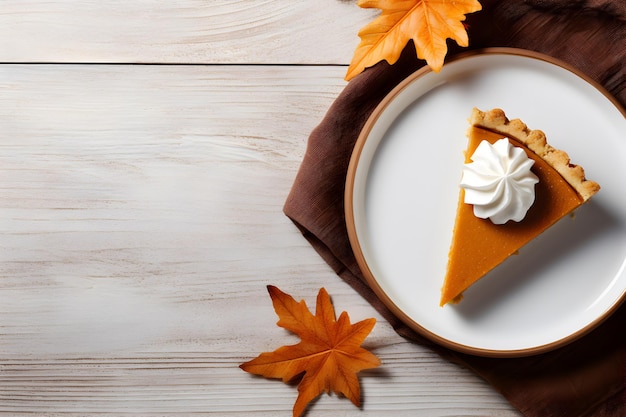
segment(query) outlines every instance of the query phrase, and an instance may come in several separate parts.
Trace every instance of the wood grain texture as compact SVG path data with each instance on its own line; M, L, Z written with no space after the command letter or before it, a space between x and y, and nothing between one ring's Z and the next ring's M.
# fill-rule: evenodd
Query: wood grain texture
M181 0L174 1L78 0L51 1L32 0L3 0L0 12L0 57L3 62L74 62L157 63L322 64L348 64L359 41L357 32L378 12L357 7L355 1L337 0Z
M294 336L275 326L276 319L265 286L272 283L312 306L319 287L327 287L338 311L347 310L354 321L373 316L380 320L365 345L381 357L384 366L361 374L364 406L361 411L344 399L323 395L306 415L387 416L518 416L498 394L472 374L440 359L433 352L402 340L361 297L334 275L280 211L303 155L308 134L343 87L343 67L276 66L1 65L0 70L0 366L0 412L13 415L94 415L98 414L272 416L290 414L297 393L294 387L245 374L237 365L261 353L296 341Z
M297 394L294 387L245 374L237 366L260 353L297 340L275 324L276 320L265 286L271 283L312 305L319 287L327 287L338 311L348 310L354 321L375 316L379 321L365 345L382 358L382 368L361 373L364 407L356 410L348 401L324 395L311 406L308 416L514 416L518 414L483 381L421 347L403 341L369 305L330 270L280 211L306 147L306 138L344 86L343 72L358 42L357 31L377 13L344 0L294 1L289 0L77 1L6 0L0 7L0 110L0 413L11 415L191 415L266 416L289 415ZM199 65L139 65L135 63Z

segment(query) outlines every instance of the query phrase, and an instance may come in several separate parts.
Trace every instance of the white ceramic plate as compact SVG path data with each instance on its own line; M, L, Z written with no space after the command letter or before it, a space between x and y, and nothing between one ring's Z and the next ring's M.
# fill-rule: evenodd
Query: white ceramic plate
M419 71L396 88L373 113L357 142L350 166L346 190L346 216L351 242L359 263L371 286L392 311L417 331L446 346L469 353L491 356L519 356L537 353L558 347L583 335L607 317L625 298L626 276L626 120L624 111L598 86L559 63L537 54L511 49L489 49L448 62L441 72ZM565 218L521 250L519 256L510 258L465 292L463 301L457 305L439 306L440 290L444 276L456 209L468 118L473 106L486 110L496 107L503 108L509 117L522 119L531 128L544 130L551 144L568 152L573 162L584 166L587 177L601 183L602 190L576 212L575 218Z

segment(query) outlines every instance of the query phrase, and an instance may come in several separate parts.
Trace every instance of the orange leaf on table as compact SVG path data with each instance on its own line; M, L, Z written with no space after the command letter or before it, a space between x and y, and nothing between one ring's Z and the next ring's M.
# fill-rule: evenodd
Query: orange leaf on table
M413 39L418 58L426 60L427 64L437 73L442 68L447 51L446 39L454 39L462 47L468 46L469 42L466 30L462 23L465 19L465 14L476 12L482 8L478 0L359 0L358 5L363 8L377 8L382 10L381 15L360 30L359 35L361 39L344 79L350 80L367 68L383 60L392 65L396 62L407 43Z
M266 352L240 366L244 371L269 378L280 378L285 382L289 382L304 374L298 386L299 394L293 409L293 416L299 416L310 402L323 392L341 394L351 400L356 406L360 406L360 389L357 373L362 370L378 367L381 361L374 355L360 346L375 324L375 318L366 319L351 325L348 314L344 311L337 320L330 297L323 287L318 293L315 315L311 314L304 300L297 302L292 297L273 286L268 286L268 291L279 319L277 325L298 335L302 341L294 345L281 347L272 352Z

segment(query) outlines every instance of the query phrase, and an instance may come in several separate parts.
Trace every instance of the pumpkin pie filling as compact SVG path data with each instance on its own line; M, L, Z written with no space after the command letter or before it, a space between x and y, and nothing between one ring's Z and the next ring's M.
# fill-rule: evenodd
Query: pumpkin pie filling
M440 305L459 302L465 290L510 256L516 253L520 248L577 208L600 189L599 185L586 179L581 167L571 164L566 153L555 149L546 143L543 132L529 129L519 120L509 121L501 110L495 109L485 113L474 108L470 121L471 125L468 131L468 146L464 163L469 163L474 152L482 141L487 141L492 144L504 137L508 138L511 144L523 149L534 162L532 170L539 180L535 187L535 201L520 222L510 221L503 224L494 224L491 220L477 217L474 213L473 206L464 202L465 190L461 187L447 269L442 289Z

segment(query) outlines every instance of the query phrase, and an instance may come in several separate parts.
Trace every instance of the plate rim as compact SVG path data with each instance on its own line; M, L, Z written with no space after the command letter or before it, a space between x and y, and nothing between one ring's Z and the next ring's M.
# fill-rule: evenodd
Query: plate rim
M353 198L356 174L362 152L371 131L382 114L393 100L413 82L427 74L433 72L427 65L414 72L403 80L390 91L375 108L366 121L358 136L349 161L344 194L344 211L349 241L357 263L368 285L388 309L408 327L430 340L444 347L463 353L487 357L520 357L541 354L567 345L589 333L612 315L626 299L626 290L602 313L589 323L571 334L549 343L517 349L494 349L472 346L445 338L425 328L398 307L382 288L374 276L362 251L356 228L354 211L355 207ZM626 118L626 108L603 86L573 66L556 58L534 51L519 48L501 47L491 47L462 52L449 58L445 64L486 55L494 55L515 56L543 61L566 70L589 84L606 97L619 112Z

